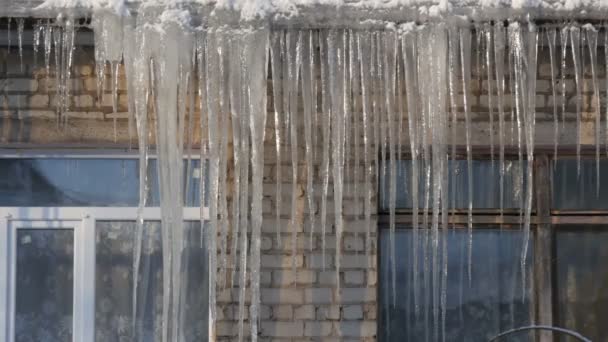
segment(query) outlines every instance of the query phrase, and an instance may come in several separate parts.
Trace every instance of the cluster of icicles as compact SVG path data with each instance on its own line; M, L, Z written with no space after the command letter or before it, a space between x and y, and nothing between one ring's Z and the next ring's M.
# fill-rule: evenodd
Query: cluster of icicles
M557 28L537 28L534 24L514 22L483 23L468 28L441 23L389 25L383 30L322 29L318 30L272 30L264 24L248 23L239 28L217 25L189 28L185 12L167 10L160 16L119 17L112 14L97 13L93 19L99 92L104 91L106 62L112 67L115 110L117 101L118 66L124 62L129 97L128 108L136 128L140 155L140 215L146 203L149 138L155 136L161 192L163 259L163 341L180 341L182 309L185 301L182 283L185 278L183 261L184 227L182 218L184 171L183 154L191 155L192 146L198 145L207 175L201 183L201 198L208 192L209 224L206 230L210 262L209 295L211 336L215 339L216 289L232 287L227 278L239 284L239 341L244 338L246 284L249 279L251 293L250 314L251 340L257 340L260 302L260 258L262 215L262 188L266 124L274 130L274 139L265 152L276 159L276 218L278 227L281 209L281 161L290 160L293 184L291 204L293 272L297 245L296 198L298 181L304 182L312 232L320 232L324 251L327 225L336 227L335 265L338 288L340 284L341 237L345 228L342 211L344 193L352 192L367 228L365 244L368 256L372 247L370 232L373 198L381 178L387 182L390 218L392 291L397 291L395 280L395 212L398 178L396 160L409 153L413 165L408 175L413 208L412 284L415 292L421 290L420 273L431 278L434 339L439 340L439 327L446 325L447 234L450 205L448 162L456 159L457 127L464 120L468 181L468 274L471 278L472 221L471 76L473 43L477 48L478 67L487 78L489 111L488 119L491 154L499 169L501 208L504 195L505 145L516 145L520 163L526 161L527 183L519 176L520 205L524 238L521 253L522 280L524 284L532 205L537 53L541 42L550 49L553 99L566 96L564 77L567 64L574 67L576 90L580 100L583 78L582 54L590 55L596 106L596 135L600 137L599 86L596 76L598 30L590 25L565 24ZM75 29L74 20L65 18L52 24L41 20L34 28L34 50L44 46L45 67L50 69L52 49L58 70L59 114L67 109ZM143 219L139 219L137 228L134 274L139 274ZM558 117L565 118L565 101L561 108L554 104L555 154L560 126ZM418 249L430 245L429 266L419 271ZM333 196L333 222L328 223L328 196ZM305 179L298 179L298 161L305 160ZM577 101L576 130L580 135L581 101ZM193 141L193 126L200 125L201 141ZM321 179L320 194L314 194L313 178ZM430 231L430 241L423 242L418 230ZM347 177L365 181L345 188ZM227 186L227 169L233 169L233 186ZM267 79L272 79L272 98L267 99ZM315 195L322 199L318 210L315 205ZM422 305L414 294L416 311ZM511 94L511 105L506 105L506 94ZM19 19L20 47L23 22ZM133 299L138 297L135 282Z

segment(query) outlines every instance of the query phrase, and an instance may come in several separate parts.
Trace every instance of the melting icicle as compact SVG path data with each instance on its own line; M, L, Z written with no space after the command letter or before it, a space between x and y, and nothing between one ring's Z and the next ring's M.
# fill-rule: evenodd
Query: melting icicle
M570 28L569 25L565 25L559 30L560 36L561 60L560 66L561 88L561 100L562 108L561 106L562 122L562 127L566 126L565 125L566 111L566 78L567 54L569 31Z
M252 342L257 341L260 297L260 260L262 213L262 193L264 142L264 136L266 124L266 82L268 59L268 33L266 29L252 31L251 38L246 40L245 55L248 62L248 79L247 90L249 97L249 118L251 142L252 190L251 222L252 230L251 280L252 288L252 294L250 312L251 336Z
M402 52L404 63L406 94L408 106L408 131L410 142L410 150L412 162L412 170L410 174L412 208L413 234L412 253L414 302L415 312L417 315L419 311L418 280L418 260L419 228L419 193L418 189L419 179L419 168L418 164L419 156L419 118L417 86L417 38L415 32L410 25L405 24L403 28L405 32L402 36Z
M291 247L292 275L297 279L296 270L297 236L297 220L296 215L297 211L298 175L298 141L297 126L299 122L297 119L298 106L297 95L298 97L299 72L301 64L302 44L302 31L288 31L286 37L286 52L288 67L288 94L283 94L288 96L288 115L290 119L290 136L291 152L292 174L291 220L290 223L291 233Z
M537 63L538 35L536 27L530 23L528 28L527 37L527 69L525 74L526 82L525 86L527 90L527 110L525 120L526 141L527 153L527 184L525 210L524 225L524 238L521 258L522 272L522 288L525 296L526 282L526 261L530 235L530 224L532 208L533 192L534 149L535 143L535 134L536 114L535 110L536 104L536 85Z
M322 116L321 114L323 135L321 175L322 181L321 210L321 216L322 254L322 265L325 270L326 260L325 254L326 240L327 210L327 200L329 184L329 179L330 139L332 120L330 120L331 108L330 98L329 67L331 63L329 54L328 39L327 32L323 31L320 36L319 44L320 46L321 68L321 84L322 106Z
M397 52L395 34L393 31L386 31L382 37L382 43L385 47L384 52L384 76L383 74L386 104L387 120L389 160L389 209L390 217L389 221L390 233L390 246L391 274L392 290L393 306L396 306L396 269L395 236L395 216L396 196L397 182L396 178L395 143L395 134L394 130L395 114L394 101L395 103L395 72L396 54Z
M485 39L485 50L484 48L485 56L485 65L487 78L488 94L489 121L490 143L490 151L493 170L494 170L494 161L495 157L494 148L494 123L493 100L492 73L491 71L492 59L492 32L490 24L486 23L483 27L483 32Z
M505 164L505 124L504 101L505 85L504 64L505 42L505 35L504 26L500 24L496 24L494 27L494 49L495 59L494 57L496 83L499 126L499 184L500 212L502 216L504 206L504 186Z
M11 40L11 26L12 18L9 17L7 20L7 53L10 53L12 43Z
M467 164L468 196L468 270L469 284L472 279L472 244L473 240L472 235L473 234L472 230L473 226L472 217L473 189L472 164L471 137L470 136L471 132L469 99L469 91L471 68L471 60L470 56L471 50L471 33L469 29L460 29L460 47L462 75L463 89L463 103L465 118L465 136L466 142Z
M18 46L20 61L20 69L22 73L23 71L23 40L24 24L24 20L23 18L19 18L17 19L18 29Z
M553 100L553 107L554 129L553 143L554 147L554 159L557 159L558 149L558 142L559 126L557 109L556 94L556 84L555 75L556 71L554 58L555 54L555 49L557 33L555 29L549 28L547 31L547 35L549 50L550 59L551 79L551 85Z
M343 40L344 32L340 30L330 29L327 38L327 47L329 70L329 88L331 100L331 124L333 128L331 136L332 150L332 175L334 190L334 207L336 238L336 281L338 292L340 288L340 269L341 237L343 226L342 216L343 174L344 160L343 156L344 142L344 108L343 104L344 88L344 52Z
M364 206L364 214L366 230L365 241L365 253L369 264L369 256L371 253L371 235L370 231L371 219L371 200L373 193L372 186L374 170L373 165L370 160L370 129L371 129L369 120L370 110L370 80L371 76L369 67L371 62L369 53L370 49L371 39L369 32L357 33L357 43L358 55L360 58L361 91L363 135L363 153L365 173L364 190L365 201Z
M283 87L281 82L282 68L282 59L281 59L284 36L283 31L272 33L271 40L271 62L273 98L274 118L275 150L276 154L276 180L275 184L276 188L275 197L275 213L276 235L277 243L281 244L281 238L280 233L281 229L280 224L280 219L282 199L282 176L281 165L282 161L281 156L281 128L280 115L284 113L282 97L282 91Z
M575 75L575 79L577 99L582 99L582 81L583 73L581 65L580 33L580 27L576 26L571 26L570 31L571 47L573 59ZM577 166L577 175L580 175L580 160L581 138L581 101L576 101L576 144Z
M304 122L305 152L305 157L307 174L306 185L306 192L309 210L310 228L310 247L312 250L313 242L313 237L314 229L316 224L315 219L315 214L313 186L314 173L313 164L313 151L312 130L313 112L314 110L312 98L315 96L313 83L315 79L314 64L314 47L312 31L303 31L302 62L302 99L304 106L303 118Z
M206 81L208 133L209 171L209 199L210 227L207 231L210 275L208 280L210 289L209 293L210 317L210 321L209 325L212 329L210 333L211 339L215 341L216 301L217 244L216 242L218 227L218 201L219 179L220 130L218 117L220 114L219 107L219 82L220 76L218 72L220 61L218 57L216 45L216 32L210 30L203 39L207 40L203 42L205 46L204 52ZM240 252L241 258L246 258L247 252L246 238L243 246L241 246ZM241 268L239 282L243 285L245 269ZM239 317L242 317L241 312L244 310L239 303ZM239 333L241 334L241 322L239 319ZM203 63L201 56L199 53L199 63ZM239 299L241 299L241 293L239 293ZM243 231L241 235L245 235Z
M41 20L37 20L34 24L33 31L32 29L33 39L33 49L34 67L38 67L38 56L41 40L40 40L44 27Z
M596 71L597 55L597 49L598 31L590 23L584 26L586 34L591 66L594 101L593 105L595 112L595 137L596 177L596 197L599 197L600 181L600 157L601 135L600 129L601 123L599 88Z

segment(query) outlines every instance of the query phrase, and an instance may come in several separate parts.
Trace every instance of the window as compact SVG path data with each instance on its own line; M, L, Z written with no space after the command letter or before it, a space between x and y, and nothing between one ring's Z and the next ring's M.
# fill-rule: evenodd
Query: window
M434 311L438 301L445 300L445 341L484 341L510 329L537 324L555 326L575 331L594 341L602 341L608 339L608 330L603 323L608 314L608 268L603 261L608 255L605 245L608 241L608 181L601 178L598 187L596 163L593 154L582 158L578 174L576 156L563 156L551 161L552 155L537 153L533 167L534 187L531 234L525 268L526 282L523 288L520 259L523 236L520 223L520 198L525 192L525 163L521 169L517 160L505 161L503 209L501 214L500 207L498 161L479 159L473 161L474 194L471 280L468 274L468 242L467 220L468 190L466 160L450 161L450 201L449 230L446 235L440 234L438 260L439 268L443 265L441 245L445 238L447 255L447 277L445 281L445 297L440 294L443 268L434 273L430 230L422 228L416 231L412 230L410 181L411 161L399 161L396 227L396 291L393 299L387 184L384 177L380 177L380 191L379 246L379 335L381 341L417 341L444 335L442 313ZM572 341L557 333L522 332L508 337L508 341L531 341L542 335L544 341ZM601 176L608 174L608 160L601 160L598 171ZM422 217L419 223L422 227L430 221ZM413 243L415 232L419 238L416 249ZM420 207L424 205L423 194ZM418 286L414 288L414 277Z
M132 341L136 339L155 341L160 337L162 306L162 266L160 214L155 160L151 158L148 170L149 188L146 208L143 214L145 219L141 258L139 263L137 301L133 300L133 273L138 197L139 160L135 156L26 154L6 156L0 159L0 268L0 335L10 342L51 341ZM199 160L192 160L185 170L188 174L184 213L185 229L188 239L185 247L186 293L184 341L206 340L208 336L207 309L208 292L207 275L207 258L199 204L198 185L201 175ZM137 303L137 322L132 321L133 302Z

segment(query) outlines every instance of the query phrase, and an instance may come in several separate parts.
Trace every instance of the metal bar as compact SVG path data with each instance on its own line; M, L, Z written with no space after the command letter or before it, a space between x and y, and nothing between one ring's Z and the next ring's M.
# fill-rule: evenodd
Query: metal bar
M553 325L552 290L552 265L551 261L552 249L552 235L550 214L551 196L550 176L551 170L548 157L545 154L537 157L534 163L534 182L536 195L537 221L536 232L534 240L534 254L533 274L534 302L536 319L533 321L543 325ZM549 342L553 341L553 335L551 331L541 331L539 334L539 341L544 342Z

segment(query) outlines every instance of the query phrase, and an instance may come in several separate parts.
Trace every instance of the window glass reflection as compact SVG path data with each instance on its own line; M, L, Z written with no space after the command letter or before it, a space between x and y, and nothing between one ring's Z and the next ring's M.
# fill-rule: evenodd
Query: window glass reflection
M133 288L134 240L136 225L134 221L97 221L96 226L97 233L96 262L96 298L95 321L97 342L133 341L162 342L162 268L161 227L160 222L145 222L139 275L138 280L137 319L134 332L132 304L133 300ZM206 341L208 336L207 310L208 310L207 258L205 243L201 238L200 222L185 222L186 245L183 257L185 289L184 297L185 317L183 327L184 342Z
M73 278L74 256L74 237L73 230L65 229L18 229L16 239L16 272L15 331L15 342L64 341L72 341L73 311Z
M41 158L39 159L0 159L0 206L113 206L117 207L126 206L137 206L139 202L139 159L71 159ZM192 160L189 168L185 162L184 173L190 172L187 182L183 187L188 187L185 197L185 206L199 206L199 182L201 177L200 160ZM147 206L159 206L160 202L158 179L156 160L149 160L148 175L149 188L147 202Z
M500 333L509 329L530 324L531 309L530 266L533 252L531 242L528 256L527 269L527 288L523 292L520 263L522 235L521 231L479 228L475 228L473 237L472 264L472 277L469 283L467 255L468 235L465 229L457 229L449 231L447 237L448 266L445 340L457 342L464 341L486 341ZM441 327L433 325L432 279L431 266L431 254L430 237L420 230L419 254L418 277L418 290L414 292L412 256L413 231L409 229L401 229L396 231L396 298L393 298L391 287L392 281L389 254L390 248L389 229L382 229L380 243L380 306L379 310L380 320L379 333L381 341L418 341L433 340L435 328ZM534 341L526 333L511 337L508 341ZM420 308L415 310L415 297ZM441 286L435 288L439 297ZM427 248L422 248L426 240Z
M608 258L608 232L605 226L560 226L555 235L556 251L556 269L558 318L559 326L574 330L595 341L608 341L608 330L606 326L608 315L608 267L605 262ZM559 341L571 341L564 338Z

